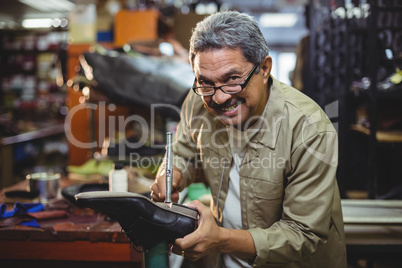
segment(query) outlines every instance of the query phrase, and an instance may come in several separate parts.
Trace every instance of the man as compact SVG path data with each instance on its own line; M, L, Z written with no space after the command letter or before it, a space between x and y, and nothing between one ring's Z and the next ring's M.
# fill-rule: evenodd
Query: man
M268 54L268 46L256 23L250 16L236 12L225 12L212 15L196 25L190 41L190 60L195 76L193 90L188 95L182 107L182 115L173 146L174 162L172 199L178 201L178 192L203 175L211 188L212 195L211 210L196 200L188 205L198 210L200 215L198 228L192 233L175 241L172 251L194 261L208 255L213 260L213 267L244 267L250 265L257 267L346 267L346 256L342 215L339 194L335 177L337 161L337 135L329 120L318 106L310 99L295 89L278 81L271 76L272 59ZM151 187L153 200L162 201L166 198L164 167L161 168L155 181Z

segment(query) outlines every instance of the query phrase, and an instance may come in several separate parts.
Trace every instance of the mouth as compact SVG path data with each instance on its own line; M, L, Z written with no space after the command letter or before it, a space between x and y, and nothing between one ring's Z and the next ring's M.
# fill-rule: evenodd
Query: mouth
M220 109L223 111L228 112L234 110L240 103L238 102L228 107L221 107Z
M240 98L234 102L229 100L223 104L219 105L211 105L211 109L212 108L216 110L220 110L224 112L229 112L233 111L240 105L246 101L242 98Z

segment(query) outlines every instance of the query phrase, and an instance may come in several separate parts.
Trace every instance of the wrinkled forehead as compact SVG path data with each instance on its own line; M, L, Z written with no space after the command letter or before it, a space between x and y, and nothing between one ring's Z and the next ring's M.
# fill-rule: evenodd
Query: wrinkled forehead
M229 72L234 73L240 73L247 69L249 65L252 65L252 63L248 62L242 54L241 49L221 49L217 50L211 50L197 53L194 59L193 66L193 70L196 76L196 77L203 76L212 76L216 73L227 73Z
M233 47L226 47L216 48L210 47L212 48L206 48L202 50L200 50L194 53L191 57L191 64L194 69L194 67L196 59L203 55L205 55L209 53L217 53L221 51L231 51L236 52L237 55L235 56L242 57L246 60L245 56L244 55L243 50L239 47L231 48Z

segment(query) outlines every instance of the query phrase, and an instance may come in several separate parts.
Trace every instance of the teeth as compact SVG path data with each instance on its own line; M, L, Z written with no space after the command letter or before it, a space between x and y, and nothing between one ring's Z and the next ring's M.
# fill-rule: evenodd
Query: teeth
M220 108L224 111L230 111L236 108L238 104L237 103L229 107L228 107L223 108L225 107Z

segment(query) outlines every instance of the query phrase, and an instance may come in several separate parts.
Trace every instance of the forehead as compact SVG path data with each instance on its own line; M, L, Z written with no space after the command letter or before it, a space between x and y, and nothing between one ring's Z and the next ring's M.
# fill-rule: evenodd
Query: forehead
M201 76L209 78L218 77L218 76L230 71L233 72L233 70L238 70L238 72L243 72L247 67L250 63L245 59L240 49L232 49L224 48L226 49L213 50L202 52L197 53L194 59L194 71L197 78Z

